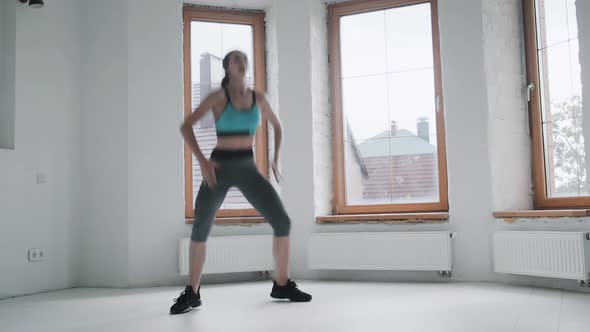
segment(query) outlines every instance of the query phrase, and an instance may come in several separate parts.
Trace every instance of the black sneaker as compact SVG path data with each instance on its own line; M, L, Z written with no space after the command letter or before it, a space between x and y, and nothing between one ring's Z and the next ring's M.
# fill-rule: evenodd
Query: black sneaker
M184 291L182 292L179 297L173 300L175 302L170 309L170 314L179 314L187 312L194 308L198 307L202 304L200 296L200 286L196 294L193 289L190 285L187 285Z
M311 301L312 297L311 295L306 293L299 290L297 284L289 278L286 285L280 287L274 280L272 290L270 295L274 298L279 299L288 299L294 302L307 302Z

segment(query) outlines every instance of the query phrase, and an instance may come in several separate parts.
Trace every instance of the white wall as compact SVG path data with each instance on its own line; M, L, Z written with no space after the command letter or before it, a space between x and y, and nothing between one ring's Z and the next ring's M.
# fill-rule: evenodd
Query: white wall
M510 282L540 282L535 278L506 277L493 274L491 264L491 233L498 229L554 229L573 230L587 228L585 221L545 220L508 224L493 220L491 214L494 209L529 207L530 170L528 164L529 155L521 85L524 79L519 0L507 0L492 4L484 1L450 0L439 3L445 106L451 218L448 223L436 225L372 225L322 226L314 224L315 214L330 213L332 196L330 111L325 4L321 0L291 1L256 1L240 2L239 8L264 9L267 14L267 74L270 97L285 126L282 167L284 174L282 196L292 219L292 269L293 277L384 280L439 280L435 274L388 272L319 272L306 269L308 236L313 232L362 231L448 230L456 231L454 280L504 280ZM117 152L126 151L127 174L118 178L127 192L127 203L114 204L123 214L127 206L127 223L110 222L108 233L101 224L95 244L100 248L108 245L106 239L114 233L118 236L115 244L122 253L127 231L128 256L115 262L105 262L108 271L121 269L128 259L128 286L143 286L181 283L185 280L177 276L177 239L190 235L190 226L183 224L182 142L177 128L182 119L182 77L181 2L150 1L128 2L127 31L127 86L118 87L128 93L126 121L128 127L116 131L128 145ZM269 225L251 226L215 226L211 236L237 234L271 234ZM197 4L236 7L233 1L193 1ZM508 162L512 168L509 177L504 177ZM498 52L499 47L510 47L512 52ZM113 283L106 276L101 283ZM92 263L98 257L88 257ZM208 280L220 281L220 277Z
M140 285L178 282L177 271L177 242L179 238L186 237L188 228L183 222L184 206L182 142L178 129L183 117L183 83L182 56L179 52L182 48L182 8L177 1L129 1L128 46L130 59L128 68L129 82L128 127L129 152L128 156L129 240L130 259L129 264L131 284Z
M16 2L2 1L0 4L0 149L14 149L15 117L14 101L15 61L16 14L15 16Z
M182 48L182 1L147 0L105 1L51 0L44 9L36 11L19 5L17 18L16 115L16 151L0 151L0 240L8 249L0 252L0 260L10 273L0 273L0 297L76 285L118 287L181 284L186 280L178 276L178 238L189 236L191 227L184 224L183 144L178 129L183 113ZM307 270L307 241L312 232L447 230L456 231L454 280L498 280L566 287L564 281L494 275L491 269L491 235L494 230L515 229L546 230L588 230L588 219L531 220L512 224L492 220L492 210L530 207L529 187L530 179L529 154L521 86L524 80L519 0L488 1L460 0L439 1L439 5L451 220L443 225L316 225L314 215L330 213L332 196L331 130L325 5L322 0L272 0L222 1L191 1L197 4L266 10L267 86L271 102L286 126L282 165L284 176L281 194L292 219L292 269L294 278L314 278L380 280L439 280L435 274L388 272L323 272ZM214 226L211 235L272 234L267 224L254 226ZM580 50L590 55L589 5L578 0L580 25ZM49 255L43 264L26 263L26 248L39 246L46 248ZM49 175L49 183L35 186L35 172L42 171ZM587 61L581 66L586 83L590 78ZM213 276L204 280L222 281L232 277ZM508 46L510 52L497 51ZM252 273L241 278L255 278Z
M292 220L291 235L291 258L296 263L292 265L293 274L297 275L306 271L307 259L307 244L313 223L314 211L313 130L312 97L311 85L312 81L312 63L311 59L313 48L310 42L310 34L313 0L303 1L277 1L277 25L279 69L279 103L280 115L283 122L285 136L282 152L282 168L284 172L283 193L282 197L286 208Z
M443 88L446 128L450 206L451 219L449 223L437 225L315 225L313 232L380 231L437 230L449 230L461 232L455 243L455 258L457 263L454 270L455 279L462 280L490 279L491 269L489 235L492 227L489 222L492 209L491 205L492 199L490 189L491 178L489 170L487 140L487 99L485 83L482 20L482 10L480 1L449 0L439 3L439 21L443 75ZM404 272L320 272L308 271L305 276L325 278L343 278L381 280L437 280L436 274ZM317 29L326 29L326 22L319 22ZM318 20L324 21L326 16L318 16ZM470 151L468 156L464 151Z
M78 187L80 150L79 111L80 102L79 57L79 43L77 13L77 0L53 0L43 10L34 10L19 4L16 11L16 62L15 75L16 135L16 150L0 150L0 242L2 246L0 253L1 270L0 277L0 298L10 296L71 287L75 285L76 261L74 256L78 249L75 244L74 226L79 215L78 204ZM44 248L46 255L44 262L28 263L27 254L29 248ZM48 182L40 185L36 184L36 172L46 173Z
M326 17L327 6L321 1L313 1L311 9L310 31L311 57L311 79L313 126L313 142L314 196L314 210L316 215L326 215L332 213L333 191L332 156L332 113L330 101L330 74L328 58L328 35Z
M484 66L486 77L485 84L487 89L488 109L488 144L492 183L493 206L494 210L532 209L532 181L530 168L531 162L530 137L528 125L528 111L524 91L526 76L524 54L523 23L519 15L522 11L521 1L510 0L482 1L484 41Z
M494 226L495 230L543 230L566 231L590 231L590 218L570 218L548 219L544 218L542 219L523 219L513 224L503 222L499 220L494 221ZM582 81L584 85L583 96L589 96L590 90L590 2L577 0L576 7L579 33L580 51L579 57L582 71ZM571 281L558 279L536 278L532 278L502 275L497 275L498 279L507 282L525 283L551 287L568 288L580 290L573 285ZM590 103L585 102L584 105L584 114L590 113ZM513 149L512 153L523 148L517 143ZM590 118L585 116L584 121Z
M128 202L129 284L133 286L143 286L184 283L186 278L178 276L178 240L183 237L189 237L192 226L184 224L184 178L183 143L179 128L183 118L182 1L141 0L129 1L128 32L128 125L127 138L129 143L128 156ZM271 83L277 81L277 56L272 50L276 47L270 1L241 1L238 7L249 9L267 9L267 77L271 102L276 105L276 86ZM265 224L254 226L214 226L210 236L241 234L271 234L271 228ZM196 4L237 7L232 1L192 1ZM221 281L237 276L206 276L203 281ZM254 278L255 274L246 274L237 278Z
M487 64L496 63L492 66L487 67L489 108L491 137L489 144L496 154L490 161L494 178L493 183L494 209L524 209L532 207L532 197L530 193L531 178L530 169L530 146L528 136L528 118L526 114L526 104L518 101L525 101L524 88L526 84L524 54L522 39L522 22L520 0L505 0L492 4L484 3L491 22L484 26L484 31L487 31L487 40L492 40L486 48L488 55L496 53ZM590 218L569 218L543 219L524 219L514 223L507 223L501 220L493 220L494 230L543 230L566 231L590 231ZM572 281L546 278L533 278L504 275L493 275L495 279L507 282L523 283L579 290ZM590 2L576 0L580 40L580 45L589 45L590 29L588 19L590 15ZM582 82L590 82L590 62L590 49L580 46L580 59L582 67ZM521 51L519 60L514 53L509 51L508 47L514 47L520 43ZM584 112L590 112L590 103L585 103ZM522 71L521 80L517 82L517 70ZM501 47L505 52L496 52ZM496 91L493 95L489 91Z
M182 1L113 1L98 2L85 1L81 6L81 24L84 28L81 43L83 61L81 68L83 82L81 127L82 133L82 217L79 229L81 246L79 285L117 287L183 284L186 278L178 276L178 239L190 236L191 226L184 223L184 202L183 141L178 129L183 118ZM197 4L267 10L267 50L276 49L276 42L271 1L241 1L239 6L230 1L192 1ZM240 234L271 234L271 228L265 224L254 226L216 226L210 236ZM269 50L267 60L268 82L277 82L277 55ZM206 276L203 281L219 281L254 278L254 274L229 276ZM276 84L269 84L270 102L276 106Z
M454 254L455 266L452 280L493 280L577 289L575 283L562 280L500 275L492 272L491 257L491 235L496 230L589 230L589 218L571 219L567 218L524 220L512 224L491 218L493 210L526 209L532 206L530 191L531 180L527 114L523 91L525 73L523 56L522 23L520 0L487 1L459 0L439 1L439 17L448 162L450 217L449 223L437 225L315 225L313 232L449 230L457 232L458 236L454 240L455 250ZM325 106L318 106L314 126L324 128L323 132L314 131L314 140L316 176L316 211L325 210L325 203L330 197L317 196L331 186L331 167L322 159L330 150L323 135L327 130L325 117L318 115ZM345 271L304 271L303 277L335 279L383 280L442 280L433 273ZM587 21L580 23L580 44L588 43L588 21L590 5L578 1L578 19ZM326 32L325 16L312 16L312 27ZM590 77L587 71L582 74L587 81ZM318 84L329 84L325 78ZM582 62L590 57L581 55ZM581 46L581 52L590 53ZM312 31L312 36L322 35Z
M474 280L488 278L491 270L489 231L491 227L486 222L492 213L491 177L489 165L487 115L487 97L485 84L483 39L481 1L452 0L440 3L439 14L442 61L444 104L445 112L449 182L450 225L453 230L460 232L454 247L457 270L453 272L457 278Z
M80 226L78 230L80 242L80 257L79 284L85 286L103 286L122 287L128 285L128 245L128 155L129 151L128 136L128 42L127 33L128 21L127 2L115 0L104 1L84 1L79 12L82 34L79 43L82 57L81 72L81 117L80 121L81 141L81 215Z

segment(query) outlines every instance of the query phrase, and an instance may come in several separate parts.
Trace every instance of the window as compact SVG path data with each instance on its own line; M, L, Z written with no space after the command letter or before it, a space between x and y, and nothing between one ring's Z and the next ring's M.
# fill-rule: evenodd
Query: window
M184 10L184 74L185 116L190 115L203 99L212 91L219 88L223 77L222 58L231 50L241 50L248 56L249 66L247 76L249 86L261 91L266 91L264 48L264 13L258 12L223 10L186 6ZM185 218L194 218L194 199L198 192L202 179L198 163L189 147L185 143ZM258 216L258 214L236 188L231 188L217 216L226 217ZM195 135L204 154L208 157L216 144L215 121L211 112L194 125ZM254 147L257 166L264 175L268 174L267 127L264 120L257 132Z
M528 83L527 92L529 107L533 176L533 186L535 207L540 209L555 208L573 208L590 207L590 189L587 176L589 164L585 154L585 142L589 139L590 129L583 119L581 74L575 0L524 0L523 5L525 20L525 39Z
M331 64L334 129L334 213L339 214L425 212L448 211L445 144L437 13L437 1L396 0L382 1L356 1L329 5L330 35L330 60Z

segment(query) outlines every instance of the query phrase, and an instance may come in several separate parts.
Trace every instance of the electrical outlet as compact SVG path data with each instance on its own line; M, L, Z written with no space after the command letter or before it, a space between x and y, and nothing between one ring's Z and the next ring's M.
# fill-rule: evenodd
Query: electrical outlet
M28 258L30 262L34 262L41 261L45 258L45 253L43 249L35 248L30 248L28 252Z
M47 183L48 179L48 177L46 173L45 173L40 172L36 174L36 183L39 184L43 184Z

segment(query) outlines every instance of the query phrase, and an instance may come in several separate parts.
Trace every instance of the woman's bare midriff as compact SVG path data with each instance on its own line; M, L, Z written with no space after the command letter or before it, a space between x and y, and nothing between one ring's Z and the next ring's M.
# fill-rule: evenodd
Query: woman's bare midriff
M254 136L228 136L224 137L218 137L216 148L222 150L247 150L252 149L254 142Z

